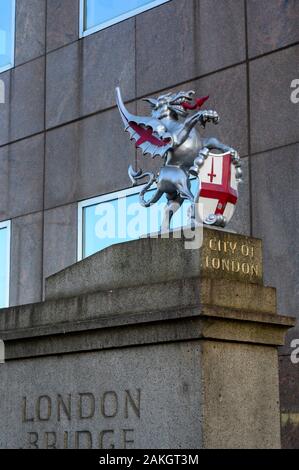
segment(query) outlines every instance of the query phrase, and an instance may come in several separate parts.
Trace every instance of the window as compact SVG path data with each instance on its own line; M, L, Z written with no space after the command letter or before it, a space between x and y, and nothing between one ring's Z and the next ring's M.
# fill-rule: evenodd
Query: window
M0 222L0 308L4 308L9 306L9 284L10 262L10 221L6 222Z
M80 37L82 37L108 27L116 23L164 3L168 2L170 0L89 0L80 0Z
M0 3L0 73L14 66L14 54L15 20L15 0L1 0Z
M79 203L78 208L78 261L91 255L111 245L132 240L137 239L150 233L158 233L162 222L164 209L166 202L166 197L164 196L155 204L149 208L142 207L139 202L139 192L144 186L136 187L90 199ZM188 221L188 214L190 203L186 200L183 205L175 214L172 221L172 228L177 228L187 225ZM197 190L197 179L191 180L191 188L194 194ZM155 191L155 184L152 189L147 192L145 197L148 201Z

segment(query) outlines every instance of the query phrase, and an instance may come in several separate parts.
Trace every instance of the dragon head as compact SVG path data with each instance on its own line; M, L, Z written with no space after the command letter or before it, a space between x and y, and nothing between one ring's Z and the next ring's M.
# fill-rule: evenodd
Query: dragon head
M195 92L191 90L187 92L181 91L177 93L170 93L163 95L159 96L157 99L153 98L147 98L143 99L151 105L152 111L152 116L158 119L162 119L168 117L178 120L180 116L181 117L186 117L189 110L193 110L199 108L209 97L205 97L198 99L194 105L191 104Z

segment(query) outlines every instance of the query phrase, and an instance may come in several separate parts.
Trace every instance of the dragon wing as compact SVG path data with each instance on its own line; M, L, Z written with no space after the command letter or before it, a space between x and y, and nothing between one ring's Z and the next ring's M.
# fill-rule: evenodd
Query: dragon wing
M167 133L164 125L158 119L150 117L142 117L136 116L128 112L123 102L119 88L116 88L116 101L126 130L130 135L130 139L135 141L136 148L141 148L144 154L150 154L154 158L158 156L164 157L169 149L173 147L173 142L171 134Z

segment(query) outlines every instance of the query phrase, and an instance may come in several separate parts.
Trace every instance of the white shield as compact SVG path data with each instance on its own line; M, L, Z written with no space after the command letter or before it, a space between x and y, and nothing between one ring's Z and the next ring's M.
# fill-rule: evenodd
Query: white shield
M217 224L217 219L224 217L222 225L228 223L233 216L238 198L238 182L236 179L236 171L232 161L230 153L218 154L210 153L205 162L203 167L200 172L200 177L202 184L199 201L203 206L203 222L210 225Z

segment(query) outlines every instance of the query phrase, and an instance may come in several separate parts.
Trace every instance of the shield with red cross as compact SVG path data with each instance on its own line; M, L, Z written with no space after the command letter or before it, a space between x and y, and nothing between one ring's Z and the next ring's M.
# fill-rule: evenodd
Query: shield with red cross
M218 154L210 153L209 154L200 173L202 185L199 201L203 206L203 217L204 223L211 224L217 219L217 216L223 216L225 223L228 223L233 216L238 198L238 182L236 178L236 173L234 165L232 164L231 153Z

